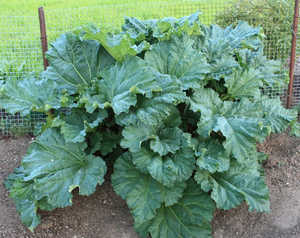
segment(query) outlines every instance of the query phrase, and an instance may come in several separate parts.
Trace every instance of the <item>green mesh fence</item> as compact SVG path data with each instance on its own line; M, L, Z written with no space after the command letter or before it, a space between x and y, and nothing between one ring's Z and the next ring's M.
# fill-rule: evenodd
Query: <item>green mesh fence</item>
M121 27L124 16L135 17L143 20L157 18L161 18L170 16L178 18L191 14L199 10L203 11L202 20L203 24L218 24L224 27L231 24L236 24L240 20L244 20L255 26L262 26L266 35L265 46L265 55L270 59L282 60L286 68L288 67L292 32L291 27L293 18L294 4L294 0L266 0L262 1L254 0L199 0L197 1L190 0L186 1L181 1L146 3L103 6L57 10L49 10L45 9L45 14L48 44L52 42L62 33L73 30L78 27L89 22L94 22L99 25ZM9 13L0 15L0 80L4 80L8 77L22 77L30 72L38 75L43 69L43 65L38 14L38 8L36 13L28 14L16 15ZM35 124L44 120L44 116L39 114L34 113L24 119L17 115L9 115L0 109L0 136L7 136L13 134L26 134L32 131ZM296 64L294 81L293 100L293 105L299 104L300 100L300 58ZM277 97L280 93L283 103L285 103L285 88L281 88L273 92L269 92L271 97ZM300 52L300 46L297 49L297 59L299 58Z

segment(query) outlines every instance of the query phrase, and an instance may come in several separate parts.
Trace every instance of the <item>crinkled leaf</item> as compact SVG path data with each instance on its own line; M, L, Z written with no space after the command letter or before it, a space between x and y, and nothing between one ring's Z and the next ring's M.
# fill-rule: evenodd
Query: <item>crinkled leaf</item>
M73 142L73 143L85 141L86 133L91 131L101 123L108 115L106 111L107 110L100 109L94 112L92 115L88 113L83 110L77 109L73 109L71 113L71 114L68 115L61 119L57 118L55 118L52 124L52 127L57 126L61 127L61 132L64 136L66 142Z
M66 142L63 136L59 133L58 129L50 128L43 132L43 134L39 136L31 146L28 154L22 159L22 166L24 167L25 181L35 180L34 188L43 196L47 196L48 198L47 202L56 207L62 207L71 205L72 191L74 188L79 187L79 194L84 195L89 195L93 193L97 184L102 184L104 180L104 176L106 172L106 163L99 157L85 154L84 150L87 146L86 143L76 143Z
M199 19L200 11L196 11L198 12L191 14L193 15L186 16L179 19L178 19L171 17L167 17L157 21L156 26L152 31L153 31L153 36L161 41L165 41L170 40L170 37L175 34L179 36L186 34L190 36L193 35L198 35L202 34L201 28L201 24Z
M224 31L223 29L222 35L225 36L228 41L233 49L241 48L245 48L257 50L257 49L262 47L262 40L264 36L263 31L260 27L255 28L251 27L247 22L243 21L239 21L237 26L233 29L233 27L227 27Z
M94 23L90 23L86 25L79 28L74 32L77 34L83 39L87 39L94 40L100 42L103 47L108 51L111 56L119 62L123 62L127 56L134 56L139 53L150 48L150 44L148 42L144 41L137 45L136 44L135 37L133 37L129 34L125 32L114 34L110 29L105 27L97 28Z
M219 38L206 38L205 42L202 46L200 50L204 53L206 54L207 60L210 65L211 65L211 69L209 73L207 74L209 78L210 77L214 78L214 79L219 81L221 77L224 77L229 75L232 74L232 69L238 66L238 64L234 58L232 54L232 47L231 49L230 44L225 38L221 37ZM200 41L196 41L195 44L199 42ZM195 46L198 47L200 46Z
M243 116L231 116L227 118L220 114L215 115L204 119L198 123L198 130L199 134L207 137L212 131L219 132L219 130L226 139L223 143L224 148L232 153L232 155L240 161L242 161L253 153L256 149L256 142L261 140L262 137L266 137L268 132L266 128L262 128L256 119L247 118Z
M59 90L67 89L69 94L74 93L77 89L78 85L89 85L92 79L97 77L98 73L103 69L109 67L114 63L114 59L108 54L104 48L100 46L99 42L87 40L81 41L78 36L72 33L61 34L61 37L51 44L51 49L46 53L46 57L48 60L50 65L42 75L44 77L57 82Z
M231 98L240 99L245 97L254 98L259 98L261 95L260 87L262 87L262 77L260 72L252 68L247 69L238 68L238 69L233 71L233 74L226 77L225 79L226 83L225 82L225 87L227 87L227 95Z
M268 212L270 204L269 197L269 192L267 187L263 178L261 178L257 166L256 162L249 162L243 165L239 163L232 160L229 168L226 172L222 172L210 173L207 171L198 169L195 175L195 179L201 186L206 192L212 189L211 196L215 201L218 209L229 209L237 206L241 204L245 199L248 204L250 212L256 210L260 212Z
M150 146L147 148L145 144L138 152L132 154L133 162L139 170L145 173L150 173L153 178L157 180L164 185L168 187L172 187L177 181L184 181L188 179L192 174L195 167L195 161L196 161L193 150L189 146L187 137L186 139L182 134L180 142L180 149L173 154L169 154L165 156L160 156L154 153L150 148Z
M23 224L27 226L32 231L40 222L40 217L37 213L38 208L46 210L52 210L55 208L48 204L46 199L44 197L40 197L38 193L34 188L34 180L26 181L22 180L25 176L23 166L15 169L13 174L10 174L6 181L4 182L5 186L10 192L10 196L15 202L17 207L17 211Z
M272 132L279 133L285 131L292 121L296 119L298 114L296 110L290 110L286 109L282 106L282 102L278 99L270 99L266 97L263 98L265 99L261 100L262 112L264 116L264 120L263 121L265 126L270 126L272 131Z
M172 17L168 17L161 19L154 19L142 21L133 17L125 17L125 25L122 26L123 31L127 32L134 36L134 38L139 39L145 39L142 37L146 37L147 41L151 43L157 42L157 40L162 41L169 40L171 36L175 34L177 35L181 35L185 33L189 35L197 35L202 34L201 28L201 24L199 19L200 11L196 11L198 12L192 14L188 16L185 16L179 19Z
M146 141L149 139L155 138L159 131L164 128L161 122L155 126L144 124L127 126L123 129L122 134L124 138L122 140L120 145L124 148L128 148L132 152L137 152L140 150L142 142Z
M263 50L260 50L256 52L252 52L251 50L245 49L241 49L243 50L239 50L236 54L239 62L242 67L246 67L248 66L252 67L260 72L264 83L267 87L268 89L277 87L282 88L286 86L289 80L285 71L282 66L282 62L273 60L268 60L263 54Z
M156 238L164 237L167 238L178 238L182 237L189 238L196 238L211 237L211 228L209 224L213 217L213 213L215 209L214 203L207 193L199 188L193 179L188 179L188 185L178 203L167 207L163 204L160 208L156 210L156 217L146 224L149 226L140 227L139 231L145 234L145 228L151 233L151 237ZM136 223L135 227L137 227Z
M181 81L183 89L194 88L199 88L201 83L204 79L205 75L209 72L211 66L207 64L205 55L192 47L194 42L186 35L181 36L183 37L172 36L170 41L160 42L154 45L152 51L147 51L145 55L145 59L150 67L154 70L162 74L168 74L172 77L175 76Z
M137 57L127 57L123 63L118 63L108 70L101 73L102 79L96 82L97 89L93 89L90 93L89 91L81 97L81 102L85 103L85 106L88 112L92 113L97 108L102 108L111 107L117 115L123 112L128 112L130 107L135 105L137 102L136 93L143 94L149 97L151 96L153 90L158 90L159 88L154 77L146 66L144 61Z
M193 94L190 99L190 107L192 111L197 112L201 112L202 118L210 116L218 112L219 108L222 104L222 102L218 94L213 89L207 88L207 89L202 87L202 88L197 89Z
M220 99L218 98L215 103L209 95L217 95L210 89L205 89L206 93L200 90L195 92L196 94L193 101L195 105L192 105L193 110L201 110L201 120L197 123L198 127L197 132L202 136L208 138L211 134L211 132L221 133L221 138L226 139L223 143L225 149L231 152L232 155L240 161L242 161L253 153L256 147L256 142L264 140L270 132L268 125L264 125L262 115L261 107L245 99L238 102L234 102L226 101L220 104Z
M176 184L171 188L165 187L157 181L152 178L149 174L144 174L137 170L136 169L132 162L132 159L129 153L125 153L115 162L114 167L114 172L112 176L112 184L117 194L121 196L124 200L125 198L134 218L138 222L145 222L155 217L155 210L161 206L161 203L165 202L169 205L176 203L181 196L186 186L186 182L184 181Z
M102 137L100 149L101 154L105 156L106 155L109 153L113 152L113 151L120 142L121 138L121 135L119 134L117 134L110 130L107 130L101 133Z
M159 153L162 157L170 152L174 154L175 154L178 149L180 148L180 144L183 134L183 132L178 128L165 128L160 131L158 135L156 135L154 139L150 141L150 147L153 151Z
M176 105L187 100L185 93L181 90L180 83L177 79L172 78L168 75L162 75L158 73L154 73L157 82L162 90L157 92L153 92L153 96L150 98L140 96L135 107L131 107L128 113L123 113L116 116L116 120L118 124L123 125L121 124L127 125L131 124L135 125L140 122L151 125L155 125L168 117L174 105Z
M214 140L209 140L211 141L199 143L195 149L196 149L196 156L198 157L196 165L201 169L207 170L212 173L216 172L217 171L221 172L226 171L229 169L230 161L230 155L229 153L218 141Z
M7 112L12 113L20 112L21 116L29 115L30 111L45 112L52 108L60 108L60 96L54 92L55 84L54 82L50 80L38 80L32 77L27 78L23 78L19 80L15 78L11 78L6 81L1 90L0 95L0 108L4 108Z

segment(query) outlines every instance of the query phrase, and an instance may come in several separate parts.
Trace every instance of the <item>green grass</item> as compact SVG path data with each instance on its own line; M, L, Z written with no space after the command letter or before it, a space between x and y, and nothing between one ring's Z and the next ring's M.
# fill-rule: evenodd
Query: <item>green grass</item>
M68 1L58 0L18 0L0 0L1 9L0 7L0 13L16 13L27 12L25 13L32 12L36 12L38 7L44 7L45 10L53 10L73 8L88 7L102 6L109 5L130 4L134 4L154 2L162 2L157 0L87 0L76 0L72 1L72 0ZM226 2L226 0L202 0L202 2ZM175 0L165 0L163 2L171 2Z
M22 69L26 72L43 70L43 66L41 49L39 24L38 19L38 7L43 6L45 11L46 19L48 42L52 42L61 34L67 31L73 30L82 25L92 21L99 25L120 27L123 23L124 16L133 16L143 20L171 16L179 18L183 16L191 14L199 10L203 10L202 22L208 24L213 22L213 13L225 8L227 0L215 0L183 1L165 0L162 2L158 0L73 0L75 1L52 0L0 0L0 60L4 58L8 61L15 62L16 67L23 65Z

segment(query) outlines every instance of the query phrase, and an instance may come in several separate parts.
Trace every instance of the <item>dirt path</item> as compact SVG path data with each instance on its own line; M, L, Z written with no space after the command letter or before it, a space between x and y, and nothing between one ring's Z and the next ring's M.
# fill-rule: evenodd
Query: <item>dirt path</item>
M42 221L33 234L25 227L21 223L14 205L2 183L6 178L20 162L30 144L31 138L24 138L0 140L0 238L82 238L139 238L133 227L133 221L125 202L114 193L108 180L92 195L87 197L74 194L73 206L55 210L51 212L41 212ZM213 225L213 238L300 238L300 138L289 137L287 133L277 135L272 135L260 146L261 150L270 155L265 165L266 173L266 180L270 190L271 202L271 213L265 214L247 212L247 205L243 204L237 208L227 211L216 211Z

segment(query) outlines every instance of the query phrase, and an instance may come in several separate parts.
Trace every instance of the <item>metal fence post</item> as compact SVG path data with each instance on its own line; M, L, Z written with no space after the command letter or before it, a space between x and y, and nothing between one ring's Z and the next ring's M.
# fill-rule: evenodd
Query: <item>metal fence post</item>
M292 28L292 40L291 53L290 60L289 73L290 81L288 86L287 101L286 108L289 109L291 108L292 100L293 82L294 77L295 59L296 50L297 38L298 27L299 11L299 0L295 0L295 4L294 17Z
M48 49L47 36L46 31L46 27L44 11L43 7L39 7L38 9L39 17L40 29L41 37L42 49L43 55L44 69L45 71L48 65L49 67L49 63L48 61L45 57L45 53Z

